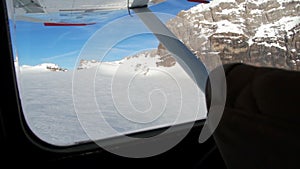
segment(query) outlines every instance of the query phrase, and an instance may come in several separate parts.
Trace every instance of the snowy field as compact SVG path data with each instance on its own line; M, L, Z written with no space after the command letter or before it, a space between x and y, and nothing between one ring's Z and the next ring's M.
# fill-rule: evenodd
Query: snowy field
M126 58L117 62L85 63L84 69L64 72L55 72L45 69L54 65L46 64L32 67L30 66L22 66L19 74L21 93L21 97L23 108L29 126L38 137L49 143L57 145L68 145L84 141L90 140L89 136L95 139L105 138L127 133L176 124L206 118L206 111L205 98L203 93L186 74L178 64L171 67L157 67L158 56L154 57L148 57L144 55L137 57Z

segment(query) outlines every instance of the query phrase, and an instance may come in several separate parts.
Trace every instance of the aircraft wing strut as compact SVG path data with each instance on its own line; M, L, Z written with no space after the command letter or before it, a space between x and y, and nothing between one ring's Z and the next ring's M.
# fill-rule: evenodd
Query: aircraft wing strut
M142 7L140 8L134 8L132 9L143 22L149 29L165 47L167 49L171 52L176 60L182 67L185 71L195 82L202 91L205 92L206 81L208 77L208 73L203 63L188 49L186 45L181 42L160 20L148 7Z

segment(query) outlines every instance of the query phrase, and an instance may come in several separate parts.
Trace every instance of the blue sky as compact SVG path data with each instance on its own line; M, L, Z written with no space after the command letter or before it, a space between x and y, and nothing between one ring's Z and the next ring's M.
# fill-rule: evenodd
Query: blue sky
M16 45L19 57L19 65L35 65L43 63L54 63L59 65L64 68L73 69L78 57L81 53L84 46L89 39L100 29L105 25L121 17L129 17L126 11L118 11L107 15L103 15L103 18L99 17L99 18L94 25L85 26L67 27L62 26L56 27L47 27L42 24L44 23L33 23L18 21L16 23L16 34L11 36ZM129 56L139 51L147 49L156 48L159 43L154 36L149 33L144 33L123 39L114 46L114 47L102 61L110 61L119 60L124 57ZM165 2L151 7L151 10L155 12L165 13L175 15L181 10L189 8L196 5L195 3L188 2L184 0L168 0ZM108 29L112 29L120 31L125 31L132 28L124 23L123 25L115 26ZM112 38L108 33L106 37L104 33L103 37L99 37L99 43L94 37L94 43L99 45L99 49L107 38ZM97 55L99 51L95 51L92 55ZM90 53L94 52L92 49Z

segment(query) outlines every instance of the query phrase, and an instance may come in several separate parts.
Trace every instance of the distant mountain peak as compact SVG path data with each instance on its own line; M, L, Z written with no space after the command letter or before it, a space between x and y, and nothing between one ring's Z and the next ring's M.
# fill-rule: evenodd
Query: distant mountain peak
M53 72L64 72L69 71L65 68L63 68L56 64L52 63L44 63L37 65L33 66L25 65L20 66L20 71L23 72L21 71L26 71L43 72L48 72L46 71L50 72L52 71Z

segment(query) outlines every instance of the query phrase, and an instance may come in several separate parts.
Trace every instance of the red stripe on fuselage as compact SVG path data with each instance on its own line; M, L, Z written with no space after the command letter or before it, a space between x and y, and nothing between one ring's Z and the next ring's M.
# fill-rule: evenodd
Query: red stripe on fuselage
M187 1L192 2L205 3L209 3L211 1L207 0L189 0Z
M45 24L44 22L44 26L83 26L92 25L96 23L50 23L46 22Z

